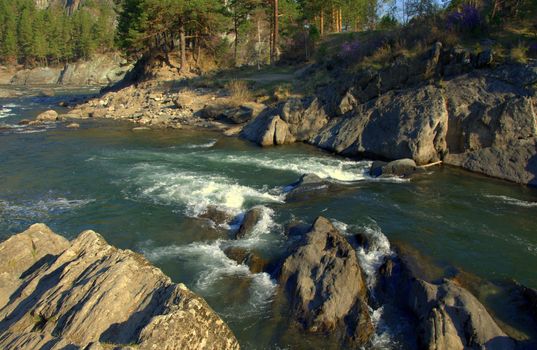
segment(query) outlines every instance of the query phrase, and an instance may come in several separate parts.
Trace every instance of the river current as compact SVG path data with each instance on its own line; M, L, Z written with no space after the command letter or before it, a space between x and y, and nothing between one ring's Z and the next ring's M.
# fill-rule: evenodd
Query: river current
M458 269L492 282L512 279L537 289L537 190L446 167L438 168L409 180L371 178L368 174L370 161L341 158L304 144L262 149L248 142L211 132L178 130L131 131L133 124L105 121L84 121L80 129L72 130L56 123L45 128L14 126L23 118L34 118L39 112L56 106L64 94L75 94L81 91L58 92L56 97L24 97L0 101L0 240L22 231L35 222L42 222L71 239L85 229L92 229L102 234L111 244L143 254L176 282L181 282L206 299L230 326L245 349L305 349L318 347L324 340L293 330L277 292L278 283L265 273L252 274L248 268L226 257L224 249L231 246L248 247L267 260L277 260L286 254L288 245L285 228L289 222L311 223L319 214L330 218L345 235L364 231L378 242L374 251L356 251L369 282L374 284L375 270L395 244L416 256L435 277L448 276ZM287 186L306 173L312 173L342 185L342 190L313 197L306 201L286 202ZM262 206L263 216L250 238L232 240L229 233L236 229L244 212L254 206ZM379 348L397 348L397 330L382 320L382 309L370 310L379 326L375 342ZM210 206L225 211L236 218L229 226L220 226L200 217ZM492 298L483 297L485 304L503 314Z

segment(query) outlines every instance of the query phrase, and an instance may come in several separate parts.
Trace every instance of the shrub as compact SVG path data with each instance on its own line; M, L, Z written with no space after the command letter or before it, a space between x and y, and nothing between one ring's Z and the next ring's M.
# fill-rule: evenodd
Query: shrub
M249 101L253 98L247 82L243 80L231 80L225 84L225 88L230 96L230 100L233 104L238 105L242 104Z
M528 48L521 44L518 44L518 45L512 48L510 54L511 59L516 62L523 63L527 63L527 58Z
M470 32L475 31L480 28L482 23L481 18L479 11L475 6L469 5L463 5L462 8L453 11L447 14L446 19L446 25L447 29L453 31L466 32Z

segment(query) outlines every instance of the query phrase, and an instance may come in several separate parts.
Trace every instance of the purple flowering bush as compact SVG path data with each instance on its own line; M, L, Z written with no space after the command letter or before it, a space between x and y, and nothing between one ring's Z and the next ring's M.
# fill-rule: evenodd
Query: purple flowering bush
M462 8L453 11L447 14L446 21L447 30L448 29L452 31L467 32L475 31L480 27L482 23L480 14L478 9L474 6L466 4L462 6Z
M361 47L360 42L357 40L349 42L347 42L343 43L340 50L340 57L347 59L357 58L359 55Z

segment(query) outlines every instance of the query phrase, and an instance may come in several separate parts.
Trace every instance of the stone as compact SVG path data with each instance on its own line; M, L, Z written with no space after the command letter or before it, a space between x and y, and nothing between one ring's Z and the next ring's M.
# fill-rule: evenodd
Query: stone
M36 121L41 122L52 122L57 121L59 120L59 116L57 112L53 110L49 110L42 113L37 116Z
M143 256L128 250L121 250L111 246L98 234L92 231L84 231L71 243L47 230L43 224L31 228L29 233L23 233L22 239L16 236L0 245L0 251L8 255L0 261L2 265L21 256L31 259L32 266L20 274L17 289L9 298L7 305L0 310L0 348L8 350L25 348L40 349L100 348L179 349L239 349L239 344L231 331L203 299L194 294L184 284L175 284L158 269L151 265ZM27 264L23 259L23 264L15 266L14 275L25 269ZM16 241L20 241L22 251L10 249ZM34 258L32 251L37 251L38 257Z
M229 223L233 218L234 217L224 210L222 210L216 207L216 206L212 205L208 206L204 213L203 213L198 217L201 218L210 220L213 222L218 225Z
M290 134L298 141L309 141L316 135L322 127L328 123L328 117L321 102L317 98L313 99L298 99L290 99L281 105L279 114L282 120L287 124Z
M40 91L40 95L44 97L54 97L55 95L55 91L52 89L44 89Z
M268 264L268 262L262 258L255 252L251 252L241 247L227 247L224 251L227 257L235 261L239 264L243 264L249 267L250 271L253 273L260 273L264 272Z
M493 53L491 49L486 49L478 54L476 65L477 68L483 68L491 65L493 61Z
M235 239L241 239L246 237L252 233L258 222L262 219L263 213L263 209L260 207L254 207L246 212L239 228L235 236Z
M388 163L382 162L374 162L370 170L370 175L374 177L389 176L408 177L416 173L421 172L421 168L417 166L414 160L410 159L400 159Z
M287 186L290 189L286 196L286 202L303 201L308 200L319 195L322 195L334 187L334 185L328 181L323 179L318 176L314 174L303 174L298 181Z
M446 100L440 90L433 86L427 86L408 89L402 92L389 92L376 99L356 108L350 116L333 118L327 124L312 141L317 146L347 155L356 156L373 156L379 158L394 159L409 158L414 160L418 165L431 163L440 160L447 148L446 137L448 126L448 112L446 108Z
M65 127L72 129L76 129L80 128L80 124L76 123L71 123L69 124Z
M367 293L366 283L355 252L352 247L330 221L320 216L315 221L299 246L283 263L279 279L281 285L285 290L290 302L294 317L303 325L304 329L310 332L329 332L333 334L340 333L343 339L364 345L373 333L373 328L366 303Z
M420 280L416 280L413 284L409 297L409 306L418 318L419 330L419 342L423 348L444 350L453 349L465 349L470 348L500 350L516 349L514 341L503 332L480 302L468 291L449 280L437 285Z
M12 236L0 244L0 309L4 307L13 293L19 286L21 282L19 278L24 272L28 271L35 264L42 260L47 261L52 259L52 256L60 254L70 246L69 241L61 236L57 235L46 226L42 224L35 224L22 233Z
M23 119L19 121L18 124L19 125L26 125L30 124L31 121L28 119Z
M268 146L288 144L295 142L295 138L290 132L288 124L277 115L271 115L268 113L261 113L260 115L245 126L241 132L240 136L246 139L254 142L262 146Z

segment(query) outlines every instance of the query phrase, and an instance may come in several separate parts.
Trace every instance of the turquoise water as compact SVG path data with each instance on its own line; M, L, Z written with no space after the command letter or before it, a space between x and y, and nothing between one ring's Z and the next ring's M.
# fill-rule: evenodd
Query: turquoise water
M513 279L537 289L537 221L537 190L507 183L447 167L437 169L408 181L393 179L378 181L367 176L369 162L339 158L309 146L300 144L282 147L262 149L244 141L210 132L171 130L133 132L131 124L100 121L85 121L79 130L70 130L58 124L45 129L17 128L0 129L0 240L23 230L32 223L43 222L70 239L86 228L100 232L111 244L141 252L175 281L182 282L207 299L210 305L227 321L245 349L284 348L310 348L323 344L321 339L304 335L288 325L276 282L266 273L254 274L226 257L222 250L230 246L240 246L255 250L265 259L276 260L285 254L288 244L284 234L286 222L311 222L318 214L330 218L348 234L364 231L420 253L428 264L425 268L447 274L459 269L492 281ZM229 238L234 226L219 226L198 216L213 206L239 218L244 211L254 206L262 206L264 215L251 238L236 241ZM343 190L297 202L285 203L285 186L295 181L302 173L313 173L343 185ZM20 119L34 117L40 111L57 104L60 97L1 100L0 124L14 125ZM369 256L361 259L373 269L377 256Z

